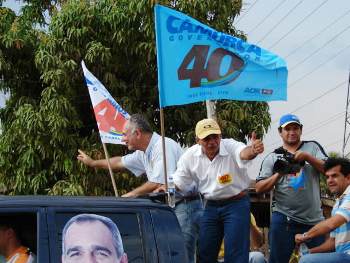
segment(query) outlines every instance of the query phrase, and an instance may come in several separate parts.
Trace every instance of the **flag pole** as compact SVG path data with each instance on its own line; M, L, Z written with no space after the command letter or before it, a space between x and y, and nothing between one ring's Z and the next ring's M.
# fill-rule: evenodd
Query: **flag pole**
M106 143L102 143L104 151L108 166L109 172L111 179L114 191L116 197L118 197L118 193L114 177L110 162L110 160L106 145L104 144Z
M160 115L161 131L162 141L163 159L164 175L164 179L166 191L168 191L168 182L167 173L166 156L165 138L164 120L164 112L163 108L160 108Z

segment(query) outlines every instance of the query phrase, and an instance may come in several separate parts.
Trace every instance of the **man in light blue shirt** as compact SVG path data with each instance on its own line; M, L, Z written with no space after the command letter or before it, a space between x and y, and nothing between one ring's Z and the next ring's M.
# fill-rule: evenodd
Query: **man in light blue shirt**
M338 196L338 197L332 211L332 216L328 219L319 223L303 234L296 234L295 239L296 243L299 244L306 242L312 238L330 233L330 237L321 245L310 249L308 254L301 258L300 263L350 263L350 160L343 158L329 158L324 165L324 169L328 187L330 191Z

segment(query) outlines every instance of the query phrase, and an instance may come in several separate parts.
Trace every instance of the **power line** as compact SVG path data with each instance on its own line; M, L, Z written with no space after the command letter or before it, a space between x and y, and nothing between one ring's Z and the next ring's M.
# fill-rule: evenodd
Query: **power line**
M270 17L272 13L276 11L285 1L286 3L286 0L282 0L284 1L279 2L279 4L273 9L262 19L258 22L254 28L247 33L248 35L253 33L256 29L264 23L268 17Z
M328 63L333 60L343 52L349 48L350 48L350 44L344 48L342 49L337 53L330 58L329 58L325 61L321 63L313 69L307 73L305 74L301 77L290 84L289 87L290 88L295 85L295 84L309 75L315 72L315 71Z
M300 0L293 8L289 10L289 12L276 23L259 41L256 42L259 43L265 39L274 29L276 29L277 26L293 12L304 0Z
M350 25L344 29L340 32L336 34L336 35L332 37L325 43L319 48L312 53L290 69L289 71L291 71L293 70L302 64L310 58L317 53L322 49L332 42L339 36L343 33L350 28Z
M343 111L341 112L336 114L327 119L327 120L319 122L319 125L316 127L314 127L306 132L306 133L303 134L305 135L310 134L322 127L327 125L337 120L342 117L344 117L345 113L345 111Z
M341 83L340 83L335 87L325 92L319 96L311 100L296 108L295 110L291 111L291 113L294 113L303 108L306 106L307 106L323 97L328 94L341 87L343 87L341 86L347 82L345 81Z
M325 148L327 148L331 146L336 145L341 142L342 142L342 139L340 139L338 140L326 145Z
M307 15L298 23L291 29L280 38L271 45L271 46L267 48L270 49L280 42L282 40L288 35L292 32L304 22L312 15L318 10L327 2L330 0L325 0Z
M306 130L308 131L302 134L305 135L306 135L311 133L318 129L331 123L335 121L344 115L345 111L341 111L343 112L338 112L337 114L333 115L327 119L319 122L312 126L311 126L312 128L308 130ZM269 149L274 148L271 146L273 146L280 143L280 140L278 140L268 145L266 148Z
M332 22L322 29L316 34L305 41L300 45L294 49L284 57L285 59L289 57L289 56L293 54L307 43L311 41L323 33L329 28L336 23L350 12L350 10L349 10Z
M294 113L301 109L302 108L309 105L314 102L321 98L327 94L337 89L347 82L348 81L344 81L338 84L333 88L329 90L328 90L317 97L311 100L306 103L305 103L300 106L299 106L290 112L290 113ZM272 125L276 124L278 121L278 119L272 122Z
M238 24L247 14L254 6L259 0L254 0L256 1L252 4L251 5L243 15L239 17L236 23L234 24Z

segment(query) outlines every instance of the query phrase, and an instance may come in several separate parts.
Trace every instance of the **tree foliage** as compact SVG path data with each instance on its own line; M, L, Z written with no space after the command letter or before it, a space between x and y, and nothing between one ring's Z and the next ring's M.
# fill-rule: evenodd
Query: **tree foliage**
M9 92L10 98L0 113L2 125L2 135L0 139L0 181L7 194L30 194L105 195L112 194L112 188L106 172L89 169L76 162L77 148L83 148L95 158L103 158L103 156L92 108L80 65L81 60L85 61L88 67L104 84L116 100L130 113L144 113L152 123L154 130L159 131L159 112L153 7L156 2L151 0L49 1L26 0L26 5L18 16L8 8L0 7L0 76L3 80L1 84L2 91ZM262 136L266 131L270 123L267 104L254 102L218 101L217 106L218 117L226 135L244 141L254 129ZM186 1L173 0L157 2L184 12L221 31L244 38L243 33L235 29L233 22L241 8L241 0L205 1L198 0ZM166 135L175 139L184 145L194 144L194 126L197 121L207 116L203 102L179 107L169 107L165 109L165 119ZM122 194L142 182L144 178L136 178L125 172L116 174L117 186ZM126 154L126 149L121 146L108 146L111 154Z

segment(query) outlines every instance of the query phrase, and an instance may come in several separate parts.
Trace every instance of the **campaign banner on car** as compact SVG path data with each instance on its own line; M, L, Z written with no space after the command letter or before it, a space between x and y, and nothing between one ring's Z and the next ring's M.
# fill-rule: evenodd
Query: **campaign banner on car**
M186 104L206 100L226 99L250 101L264 101L287 100L287 79L288 71L285 61L278 56L258 46L246 42L236 37L218 31L182 13L160 5L155 5L155 19L158 73L158 83L160 103L161 107Z
M103 143L124 144L121 140L122 138L122 133L125 122L129 119L129 115L113 98L104 86L86 67L83 60L81 63L83 69L84 75L89 92L95 115L101 139Z

